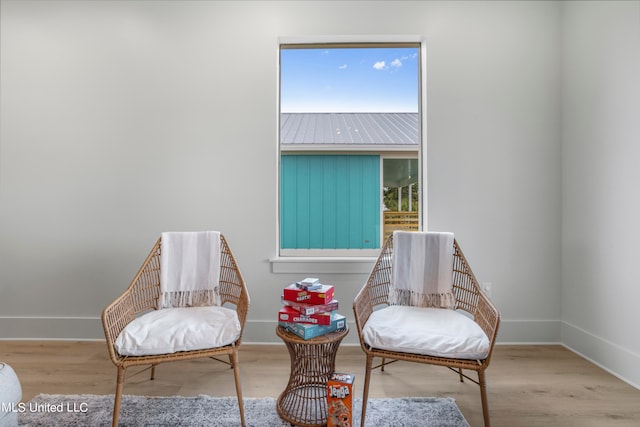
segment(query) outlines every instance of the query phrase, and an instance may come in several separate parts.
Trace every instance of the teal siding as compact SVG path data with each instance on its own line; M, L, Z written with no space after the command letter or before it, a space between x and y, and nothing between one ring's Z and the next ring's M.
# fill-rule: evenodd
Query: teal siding
M378 155L293 155L283 154L281 158L281 249L368 249L380 247L380 162Z

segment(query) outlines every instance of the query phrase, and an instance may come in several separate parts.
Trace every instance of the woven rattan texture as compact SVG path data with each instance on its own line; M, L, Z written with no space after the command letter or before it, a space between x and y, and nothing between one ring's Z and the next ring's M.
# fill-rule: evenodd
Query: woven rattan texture
M123 356L117 353L114 343L120 333L135 317L148 311L157 309L160 296L160 274L161 240L158 239L129 286L115 301L105 308L102 314L102 321L110 358L118 369L113 425L117 426L120 400L124 383L125 371L128 367L142 365L151 365L151 378L153 379L155 365L166 362L218 356L229 356L229 364L233 367L242 421L244 426L244 418L237 361L237 349L241 342L242 332L236 342L223 347L150 356ZM249 295L239 268L225 237L220 235L221 263L219 282L222 305L236 310L242 329L244 329L249 307Z
M277 334L284 342L289 352L291 363L290 377L287 386L277 399L277 411L281 418L293 424L303 427L319 427L327 424L327 383L331 374L335 369L335 360L337 351L341 341L348 334L348 329L344 329L314 338L308 340L304 340L280 327L275 328Z
M367 394L371 370L381 366L384 371L384 365L399 360L444 366L456 371L461 381L466 377L480 386L485 426L490 425L484 372L489 365L500 321L499 311L481 290L480 286L456 240L454 240L453 283L453 291L456 298L456 309L468 313L486 334L490 342L490 347L487 358L482 360L453 359L384 350L370 347L363 341L362 330L372 312L377 308L388 305L388 298L392 277L393 236L389 236L385 243L366 283L354 299L353 308L361 346L367 357L363 398L363 414L361 420L364 427ZM477 373L477 380L466 376L462 370L471 370ZM374 357L382 357L382 364L374 367L372 362Z

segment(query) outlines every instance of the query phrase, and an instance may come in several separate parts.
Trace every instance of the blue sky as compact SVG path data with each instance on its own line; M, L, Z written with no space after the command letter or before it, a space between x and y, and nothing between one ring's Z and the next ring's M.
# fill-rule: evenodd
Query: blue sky
M419 67L418 48L323 48L319 49L281 49L281 112L418 112L418 71Z

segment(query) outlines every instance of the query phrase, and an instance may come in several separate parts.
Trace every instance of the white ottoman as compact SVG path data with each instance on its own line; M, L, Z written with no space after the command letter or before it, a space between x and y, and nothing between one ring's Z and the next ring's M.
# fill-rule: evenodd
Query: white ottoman
M17 376L14 371L9 365L0 362L0 427L11 427L18 426L18 404L22 397L22 391L20 383Z

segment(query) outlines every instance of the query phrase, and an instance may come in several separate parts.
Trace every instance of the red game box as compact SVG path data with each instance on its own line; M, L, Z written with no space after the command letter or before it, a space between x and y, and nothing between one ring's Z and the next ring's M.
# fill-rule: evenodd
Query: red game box
M321 325L331 325L331 313L321 313L309 315L304 315L298 311L291 307L285 306L280 309L278 316L278 321L283 322L291 322L312 324Z
M290 307L294 309L302 314L307 316L320 313L328 313L335 310L339 309L339 304L338 300L334 299L326 304L312 304L300 303L286 300L282 296L281 301L283 305Z
M288 301L310 304L327 304L333 299L334 293L334 289L333 285L322 285L319 289L313 290L306 290L300 289L296 284L292 284L284 288L283 298Z

